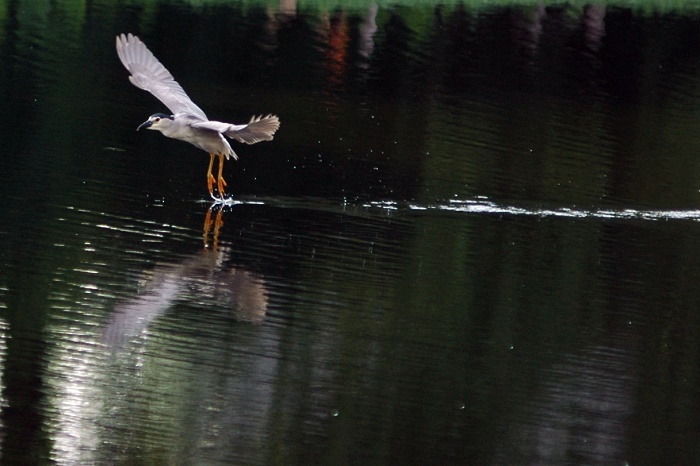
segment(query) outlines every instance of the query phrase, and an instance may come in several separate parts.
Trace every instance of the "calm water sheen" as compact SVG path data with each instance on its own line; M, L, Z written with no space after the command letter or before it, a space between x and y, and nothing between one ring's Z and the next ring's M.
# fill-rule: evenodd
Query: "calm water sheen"
M700 463L700 20L695 11L636 11L610 4L586 7L367 6L363 8L282 4L184 2L8 2L0 8L0 379L1 464L237 464L266 465L696 464ZM235 148L242 158L224 168L232 198L224 205L211 205L204 180L208 156L191 146L135 127L165 106L130 84L113 48L115 35L124 31L138 34L211 118L243 123L253 114L276 112L283 123L273 142Z

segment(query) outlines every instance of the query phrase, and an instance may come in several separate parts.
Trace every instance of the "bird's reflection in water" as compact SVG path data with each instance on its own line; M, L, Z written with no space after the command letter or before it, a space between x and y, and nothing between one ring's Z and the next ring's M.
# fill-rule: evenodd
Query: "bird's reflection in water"
M190 303L201 309L227 309L236 320L260 324L265 319L268 303L268 298L264 280L261 276L246 269L229 264L231 253L230 248L219 245L218 237L222 226L222 205L212 205L206 215L204 225L204 249L188 257L180 263L159 263L154 269L144 273L144 284L141 292L135 297L117 305L111 317L103 329L102 338L103 343L112 349L121 349L131 340L143 334L153 320L162 315L176 303Z
M223 217L223 206L219 204L213 204L208 210L205 217L203 231L203 240L205 249L210 247L214 250L218 249L218 239L222 225L223 227L222 215ZM212 212L216 210L215 220L212 220ZM212 239L212 245L209 244L209 237L211 233ZM213 226L213 233L212 230L212 224Z

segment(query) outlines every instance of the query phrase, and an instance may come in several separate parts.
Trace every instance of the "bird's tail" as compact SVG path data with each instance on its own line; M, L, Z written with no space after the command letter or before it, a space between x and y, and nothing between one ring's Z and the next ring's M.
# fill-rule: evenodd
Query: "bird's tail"
M228 131L224 133L228 136L240 142L251 144L259 142L272 140L275 133L280 128L280 123L279 118L275 115L270 114L266 116L253 116L247 125L242 128L235 131Z

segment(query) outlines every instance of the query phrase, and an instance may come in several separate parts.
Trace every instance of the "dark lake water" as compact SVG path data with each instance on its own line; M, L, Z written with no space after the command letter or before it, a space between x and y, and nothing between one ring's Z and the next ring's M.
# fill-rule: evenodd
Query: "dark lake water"
M375 5L347 8L324 3L191 2L6 2L0 9L0 460L4 464L182 464L311 465L700 464L700 13L696 10L632 9L614 4L581 7L551 6ZM230 200L213 205L206 189L207 155L194 147L136 127L151 114L168 110L155 98L131 85L114 49L116 34L137 33L211 119L243 123L253 114L277 113L282 123L274 141L249 146L232 143L241 160L224 165Z

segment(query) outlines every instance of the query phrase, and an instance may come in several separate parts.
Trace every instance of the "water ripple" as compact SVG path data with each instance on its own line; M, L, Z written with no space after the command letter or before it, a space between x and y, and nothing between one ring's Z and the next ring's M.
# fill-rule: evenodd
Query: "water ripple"
M478 197L471 199L453 199L432 203L422 203L406 201L384 200L361 202L356 201L307 198L303 197L293 198L276 197L272 198L258 197L242 197L216 202L218 206L231 207L239 205L263 205L281 208L286 208L370 216L379 212L386 214L411 212L436 211L470 214L479 214L545 217L579 218L621 220L645 220L649 221L668 220L700 220L700 210L695 209L687 210L680 209L676 210L621 208L581 208L574 206L531 206L497 203L485 197Z

